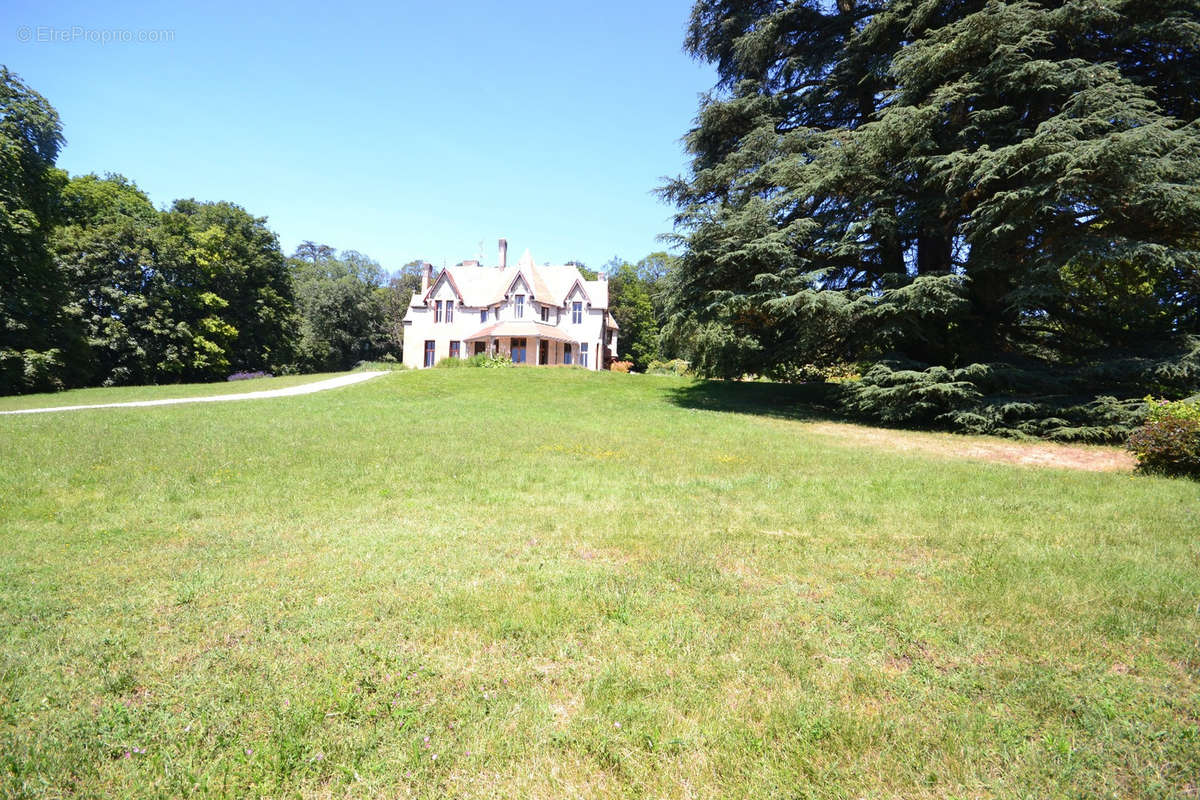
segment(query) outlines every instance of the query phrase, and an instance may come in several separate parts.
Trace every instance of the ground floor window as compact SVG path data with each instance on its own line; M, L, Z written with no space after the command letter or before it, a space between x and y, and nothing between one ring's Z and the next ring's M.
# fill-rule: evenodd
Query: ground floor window
M476 341L474 344L474 355L480 355L485 354L486 350L486 343L482 341Z
M450 341L449 354L451 358L460 358L461 345L460 341Z
M584 367L588 367L589 351L589 343L580 343L580 365Z
M435 354L435 340L426 340L424 346L424 367L430 367L434 366Z
M512 361L515 363L526 363L526 338L512 338L510 348Z
M568 365L572 364L572 348L571 344L567 343L564 346L564 357L563 363Z

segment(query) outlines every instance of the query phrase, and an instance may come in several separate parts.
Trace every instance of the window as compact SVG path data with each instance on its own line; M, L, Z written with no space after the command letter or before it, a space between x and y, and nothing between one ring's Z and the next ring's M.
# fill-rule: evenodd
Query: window
M572 349L571 344L567 343L564 346L564 359L563 363L568 365L572 364Z
M572 305L572 323L577 325L582 323L582 302L576 300Z
M515 298L514 314L515 318L523 318L525 295L516 295Z
M542 322L549 322L549 308L543 305L541 308L541 318Z
M451 341L449 347L449 353L450 357L455 358L459 358L460 356L461 345L460 341Z
M580 365L586 368L588 365L589 343L580 343Z
M435 302L435 322L438 323L442 322L443 318L443 302L439 300Z
M453 313L454 305L453 301L445 301L445 322L449 323L453 322Z
M480 311L480 323L486 323L488 318L488 310L485 308Z
M434 366L435 356L435 340L425 340L424 349L424 367L430 367Z
M486 343L482 341L476 341L474 344L474 355L480 355L485 354L486 350Z
M526 363L526 338L513 338L511 341L511 358L514 363Z

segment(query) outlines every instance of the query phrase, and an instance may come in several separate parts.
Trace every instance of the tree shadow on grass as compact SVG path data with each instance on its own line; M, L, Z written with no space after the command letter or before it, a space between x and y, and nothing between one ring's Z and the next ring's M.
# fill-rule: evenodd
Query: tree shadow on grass
M841 419L833 409L834 385L817 383L793 384L705 380L668 390L667 395L670 402L684 408L757 415L783 419L818 421Z

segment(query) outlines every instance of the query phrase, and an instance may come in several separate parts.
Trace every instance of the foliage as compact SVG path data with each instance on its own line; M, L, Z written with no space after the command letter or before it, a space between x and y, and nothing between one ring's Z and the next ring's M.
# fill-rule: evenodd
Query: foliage
M671 359L666 361L656 360L651 360L646 371L650 374L687 376L692 374L692 370L690 364L686 361L682 359Z
M476 354L465 358L447 357L439 360L435 366L441 368L500 368L514 366L511 357L505 354Z
M393 357L386 355L378 361L360 361L354 367L355 370L383 371L406 371L412 368L400 362Z
M1148 410L1146 422L1130 435L1127 446L1137 459L1140 470L1149 473L1185 476L1200 478L1200 401L1170 401L1147 398Z
M61 190L62 220L51 238L55 265L71 284L68 308L87 344L71 383L108 385L221 379L231 367L252 371L281 370L291 364L295 322L290 284L276 238L261 220L232 204L179 200L166 212L156 212L136 184L119 175L89 175L72 178Z
M617 360L610 363L610 370L614 372L627 374L631 372L631 370L634 365L632 361L623 361Z
M304 242L289 261L300 318L300 361L308 370L327 371L347 369L360 360L376 360L387 354L398 352L388 316L389 307L395 315L398 301L395 290L385 286L385 276L379 264L368 257L354 251L337 252L330 246Z
M415 260L404 265L397 274L393 275L388 281L384 298L384 310L385 322L390 340L390 351L398 354L403 352L404 327L403 320L407 313L413 295L421 288L423 261Z
M259 371L243 371L229 375L226 381L236 381L249 380L274 377L270 373Z
M505 368L514 366L511 356L505 353L499 353L497 354L491 354L483 355L480 365L485 368ZM482 357L480 356L472 356L472 360Z
M860 379L840 382L836 398L845 413L862 420L890 425L939 428L964 433L1043 438L1072 442L1115 443L1123 441L1145 418L1146 408L1144 401L1105 396L1093 397L1086 390L1099 380L1086 367L1067 372L1050 370L1041 365L973 364L957 369L893 361L876 363ZM1110 370L1111 364L1102 364L1113 386L1123 386L1122 379ZM1148 380L1143 373L1136 371L1123 379L1134 385Z
M673 267L674 258L665 252L655 252L633 265L616 257L604 266L608 279L610 312L619 325L618 345L626 360L632 361L638 370L645 371L651 360L661 356L660 336L665 317L662 291L666 276Z
M57 214L57 192L63 176L54 166L63 139L58 114L48 101L5 67L0 66L0 394L60 387L68 375L78 337L64 311L68 285L49 255L49 236Z
M767 377L773 380L788 383L837 383L861 379L861 365L845 362L838 362L830 364L822 365L809 363L805 364L780 364L768 371Z
M667 279L667 336L703 375L728 378L793 370L795 365L903 359L952 371L978 364L1038 362L1038 369L1066 373L1082 363L1097 381L1079 394L1085 404L1105 395L1139 399L1153 384L1108 383L1101 363L1113 359L1109 373L1131 375L1126 361L1186 358L1185 337L1200 333L1200 125L1193 88L1200 79L1200 29L1194 0L1165 3L999 2L916 3L905 0L800 0L791 3L697 0L686 47L718 70L719 86L701 104L696 126L685 138L692 160L690 172L663 188L677 207L677 239L685 251ZM973 405L940 372L923 379L877 376L856 400L885 416L916 422ZM898 406L911 393L918 406L906 411Z

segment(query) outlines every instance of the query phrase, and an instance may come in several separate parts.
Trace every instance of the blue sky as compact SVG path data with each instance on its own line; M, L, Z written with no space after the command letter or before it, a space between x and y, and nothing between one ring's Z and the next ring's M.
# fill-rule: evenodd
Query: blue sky
M681 49L689 0L652 0L582 3L461 0L457 3L219 2L161 4L34 2L7 0L0 9L0 60L59 109L67 142L58 163L73 174L115 171L134 179L159 207L178 197L233 201L268 220L288 251L305 238L364 252L391 270L414 258L453 263L483 250L491 262L499 236L507 237L514 258L528 247L539 262L579 259L596 268L615 254L634 260L662 246L655 237L670 230L671 210L652 195L662 176L682 172L686 162L680 143L697 110L698 96L716 81L710 68L693 62ZM169 42L92 42L105 31L172 31Z

